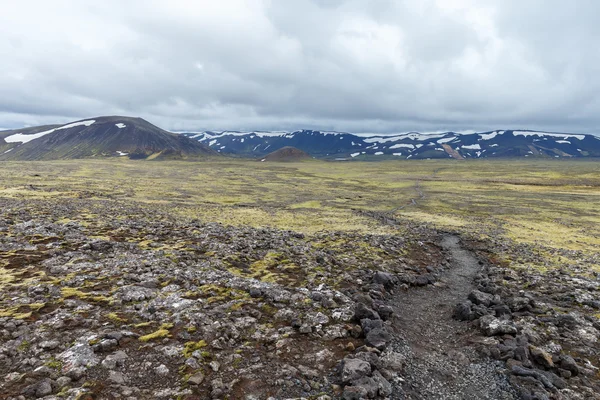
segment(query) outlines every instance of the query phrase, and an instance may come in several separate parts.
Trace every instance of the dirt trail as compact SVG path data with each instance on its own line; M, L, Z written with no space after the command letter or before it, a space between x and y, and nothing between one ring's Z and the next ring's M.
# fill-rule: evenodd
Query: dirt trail
M394 301L398 316L394 321L394 328L399 337L395 350L401 352L406 358L405 380L401 392L393 398L426 399L516 399L503 373L503 365L483 358L474 350L472 344L477 339L477 331L467 323L454 320L452 316L454 305L466 299L473 286L473 280L481 268L476 258L468 251L462 248L458 236L446 235L440 244L447 252L450 258L451 265L442 276L439 285L416 288L397 294Z

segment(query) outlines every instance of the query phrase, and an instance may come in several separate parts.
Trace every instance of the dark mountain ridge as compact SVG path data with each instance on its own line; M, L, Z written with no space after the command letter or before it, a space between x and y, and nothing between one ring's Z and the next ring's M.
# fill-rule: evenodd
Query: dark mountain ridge
M555 133L526 130L499 130L476 133L462 133L450 132L427 134L413 132L391 135L359 135L342 132L335 132L308 130L301 130L292 132L238 132L234 131L191 133L185 135L208 145L220 153L244 157L262 157L272 151L288 146L295 147L310 154L315 157L329 159L343 158L352 159L399 159L455 158L544 157L568 158L593 157L600 157L600 137L587 134Z
M428 134L413 132L389 135L360 135L343 132L308 130L268 132L264 131L242 132L234 131L190 133L177 134L166 131L140 118L117 116L105 116L76 121L65 125L49 125L4 131L0 131L0 160L37 160L70 159L93 157L128 157L134 159L170 159L193 158L221 154L240 157L263 158L268 154L286 147L293 147L316 158L370 160L398 159L536 157L571 158L600 157L600 137L587 134L560 133L525 130L498 130L476 133L447 132Z
M70 159L93 157L125 156L138 159L175 158L183 158L212 155L217 153L200 142L164 130L140 118L117 116L106 116L77 121L64 125L52 125L0 132L0 160L37 160Z

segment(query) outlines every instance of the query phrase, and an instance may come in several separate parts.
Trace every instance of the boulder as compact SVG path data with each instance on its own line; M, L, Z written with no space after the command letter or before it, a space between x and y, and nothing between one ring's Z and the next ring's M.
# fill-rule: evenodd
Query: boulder
M347 358L342 361L341 374L341 379L343 383L349 383L352 381L359 379L364 376L367 376L371 374L371 367L370 363L363 360Z
M355 320L360 321L363 319L366 319L377 320L381 319L378 313L364 304L362 303L357 303L355 309L354 316Z

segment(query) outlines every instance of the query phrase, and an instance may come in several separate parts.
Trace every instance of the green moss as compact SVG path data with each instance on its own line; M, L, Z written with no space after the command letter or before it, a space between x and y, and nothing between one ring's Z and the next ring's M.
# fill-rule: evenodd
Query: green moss
M77 298L81 300L85 300L95 302L104 302L108 303L112 301L111 297L107 297L102 295L94 295L80 290L76 288L70 287L64 287L60 289L64 299L73 298L73 297Z
M58 360L54 358L52 358L52 359L44 363L44 365L54 369L58 371L62 370L63 364L63 362Z
M149 326L153 325L153 322L144 322L136 324L133 326L136 328L150 327Z
M23 352L28 350L31 346L30 342L26 340L23 340L19 345L17 348L18 351Z
M117 313L111 312L113 313L108 313L106 317L110 320L117 323L126 323L127 321L127 319L120 317L119 316Z
M192 341L186 342L184 347L183 354L186 358L187 358L191 357L192 353L197 350L199 350L207 346L207 343L203 340L201 340L196 342Z
M147 342L153 340L164 338L171 337L169 329L173 328L173 324L167 323L162 325L161 325L160 329L154 332L147 335L141 336L140 335L139 340L143 342Z

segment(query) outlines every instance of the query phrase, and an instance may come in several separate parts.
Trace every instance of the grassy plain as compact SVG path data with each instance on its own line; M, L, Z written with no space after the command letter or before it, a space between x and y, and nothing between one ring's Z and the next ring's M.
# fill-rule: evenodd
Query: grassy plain
M533 246L539 250L541 259L536 262L545 268L558 266L570 257L572 263L584 256L592 259L600 254L600 163L596 160L432 160L420 161L264 163L240 160L193 162L157 162L105 159L44 162L0 162L0 196L52 201L71 197L105 201L117 200L139 203L177 217L234 225L271 226L310 234L326 230L388 234L402 232L403 224L393 226L383 224L362 211L429 224L438 228L466 233L480 239L501 239L510 243ZM92 223L99 217L81 209L80 223ZM514 254L507 260L516 267L526 262Z

